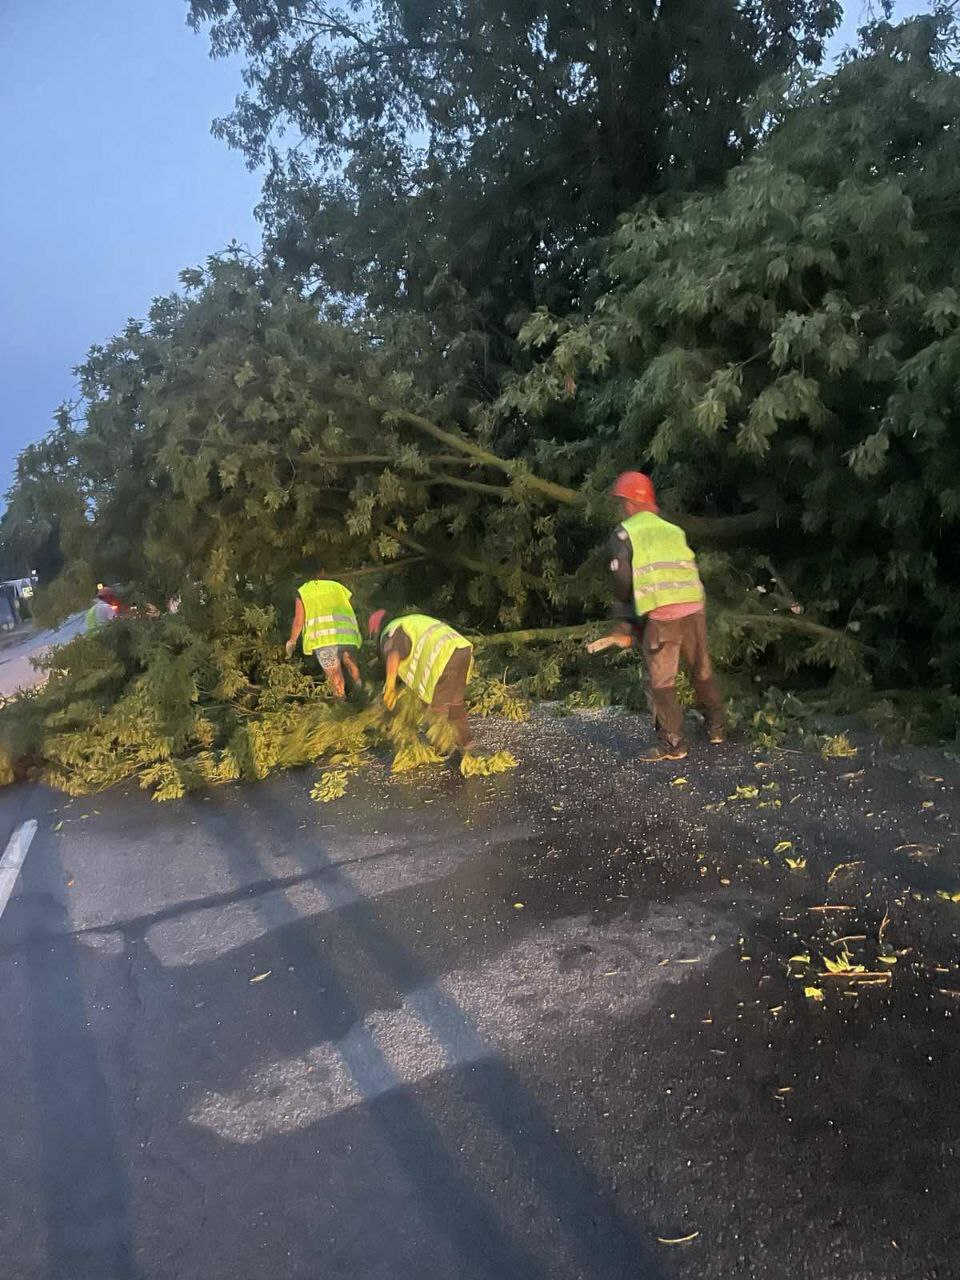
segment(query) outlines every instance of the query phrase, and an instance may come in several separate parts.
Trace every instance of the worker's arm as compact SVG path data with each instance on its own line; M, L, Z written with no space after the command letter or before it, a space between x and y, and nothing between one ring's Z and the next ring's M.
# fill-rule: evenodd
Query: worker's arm
M633 589L632 547L628 536L622 526L618 526L610 541L610 568L613 578L613 594L614 598L612 610L614 625L610 633L586 645L586 652L593 654L612 648L629 648L636 642L638 623L636 616Z
M301 599L298 594L296 600L295 611L291 627L290 636L285 646L287 656L291 657L295 649L298 640L302 632L305 620L304 606Z
M385 655L385 669L386 675L383 692L383 700L387 710L393 710L396 704L398 695L397 686L398 671L401 660L400 652L396 648L392 648Z
M613 579L613 600L612 616L618 622L634 622L636 610L633 587L632 547L628 535L621 525L615 530L610 543L610 568Z
M634 642L634 637L630 631L615 631L586 644L586 652L593 654L598 653L610 648L630 648Z

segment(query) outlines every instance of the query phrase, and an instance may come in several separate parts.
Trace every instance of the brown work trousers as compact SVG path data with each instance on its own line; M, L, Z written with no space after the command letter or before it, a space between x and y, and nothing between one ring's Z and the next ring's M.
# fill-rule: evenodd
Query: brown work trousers
M642 648L650 679L650 696L659 741L662 746L673 749L683 745L683 710L677 698L676 684L681 658L694 687L697 708L702 712L709 732L725 728L725 711L723 701L715 682L708 649L705 612L701 611L676 620L660 621L648 617L643 634Z
M466 689L473 651L465 647L454 651L439 678L430 705L432 712L447 718L455 731L460 748L466 750L473 744L473 737L465 707Z

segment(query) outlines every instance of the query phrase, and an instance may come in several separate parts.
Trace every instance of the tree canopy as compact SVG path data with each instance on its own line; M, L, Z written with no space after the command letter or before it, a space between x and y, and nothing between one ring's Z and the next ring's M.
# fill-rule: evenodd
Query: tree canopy
M367 308L427 312L448 336L475 334L476 359L508 360L512 316L532 304L565 309L582 296L592 241L613 229L617 215L643 197L670 188L695 189L715 182L749 149L754 136L742 109L766 78L820 62L825 38L840 20L838 0L674 0L670 5L619 0L585 6L565 0L392 0L337 6L318 0L190 0L190 21L209 30L213 52L245 57L247 90L216 130L267 171L263 206L271 253L289 274L330 294L362 299Z

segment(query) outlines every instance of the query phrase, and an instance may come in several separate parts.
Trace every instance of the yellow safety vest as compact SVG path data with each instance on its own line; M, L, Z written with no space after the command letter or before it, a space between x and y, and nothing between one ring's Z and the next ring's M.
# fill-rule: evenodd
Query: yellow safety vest
M85 619L85 634L91 634L101 629L117 617L117 610L112 610L107 616L100 616L98 613L98 602L94 602L87 611Z
M334 646L360 647L361 639L357 621L351 602L351 592L338 582L331 580L311 580L301 585L298 594L302 602L305 616L302 637L302 650L305 655L311 654L315 649Z
M638 512L624 521L622 526L631 544L633 568L633 594L636 613L640 617L664 605L703 603L704 594L695 559L682 529L651 512Z
M445 623L426 615L411 614L402 616L390 622L384 630L383 637L388 639L399 627L403 629L410 641L411 647L409 655L401 660L398 670L399 678L428 704L432 701L438 681L454 652L464 648L471 651L468 679L472 673L472 646L466 639Z

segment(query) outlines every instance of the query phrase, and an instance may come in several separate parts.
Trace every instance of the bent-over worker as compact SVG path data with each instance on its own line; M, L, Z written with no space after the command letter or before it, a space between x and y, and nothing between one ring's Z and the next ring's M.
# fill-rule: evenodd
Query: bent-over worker
M285 647L287 656L291 657L302 633L302 651L306 657L314 653L335 698L345 699L344 667L354 683L359 684L361 678L356 659L361 643L359 627L351 602L351 591L335 580L316 578L303 583L298 589L290 635Z
M437 714L446 718L454 729L459 747L465 751L473 744L473 736L465 709L466 688L473 667L473 648L469 641L442 621L423 614L404 614L386 622L386 611L381 609L372 614L367 625L370 638L378 638L380 653L385 665L384 704L391 711L397 702L397 679L401 681Z
M625 472L619 476L612 489L624 518L612 537L610 567L614 577L614 616L620 621L614 632L586 646L591 653L639 642L648 671L658 743L640 758L650 761L682 759L688 754L684 739L683 710L677 698L676 682L681 659L689 673L698 705L705 719L710 742L718 744L726 740L725 706L714 679L707 641L704 594L695 559L682 529L660 517L653 482L641 472Z

